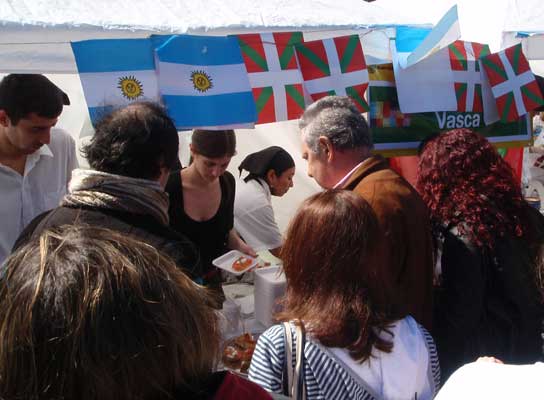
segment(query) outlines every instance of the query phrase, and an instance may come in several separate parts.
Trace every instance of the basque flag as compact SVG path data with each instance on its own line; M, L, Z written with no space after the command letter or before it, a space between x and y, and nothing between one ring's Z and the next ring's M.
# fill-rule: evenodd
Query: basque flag
M305 106L301 72L298 68L294 47L295 44L302 42L303 36L301 32L282 32L278 33L244 34L237 36L245 63L256 104L258 115L258 124L295 119L299 118L303 113Z
M496 101L501 121L506 122L511 122L540 106L544 105L544 99L534 76L531 70L528 62L523 53L521 44L517 44L498 53L494 53L481 58L480 62L484 69L492 89L493 95Z
M356 107L362 112L366 112L369 108L365 98L365 93L369 83L368 72L361 44L358 35L350 35L335 38L305 42L295 45L298 61L304 80L304 88L314 102L328 95L348 96L352 99Z
M90 40L71 43L90 116L93 125L115 107L127 105L135 101L159 101L157 76L156 75L152 44L149 39L107 39L105 40Z
M159 89L165 104L178 129L200 128L213 129L244 127L253 127L257 117L253 96L237 39L233 37L215 37L207 36L175 35L156 49L159 74Z

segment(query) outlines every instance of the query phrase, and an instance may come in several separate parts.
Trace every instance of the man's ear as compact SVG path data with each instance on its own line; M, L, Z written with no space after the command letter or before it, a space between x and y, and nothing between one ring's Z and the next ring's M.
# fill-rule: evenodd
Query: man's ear
M334 156L334 149L332 143L328 137L324 136L320 136L319 139L319 145L321 154L325 157L328 162L332 161L332 160Z
M0 125L4 127L6 127L9 125L10 121L10 120L5 110L4 109L0 109Z

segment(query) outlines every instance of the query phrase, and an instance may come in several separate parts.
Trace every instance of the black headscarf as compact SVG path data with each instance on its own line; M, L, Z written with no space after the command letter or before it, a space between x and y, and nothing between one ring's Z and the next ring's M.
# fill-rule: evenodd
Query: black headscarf
M246 157L239 166L238 169L241 176L242 170L248 171L249 175L244 179L245 183L252 179L256 179L258 178L265 179L267 172L272 169L278 177L285 171L295 166L294 160L287 151L278 146L272 146L251 154Z

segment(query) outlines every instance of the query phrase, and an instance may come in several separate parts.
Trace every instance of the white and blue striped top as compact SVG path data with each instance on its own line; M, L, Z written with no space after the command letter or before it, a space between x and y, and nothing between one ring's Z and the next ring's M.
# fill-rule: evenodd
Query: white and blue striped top
M329 400L340 399L379 400L383 398L361 377L356 375L353 370L332 354L334 352L308 337L305 345L304 376L308 400ZM248 378L270 392L282 393L282 376L285 353L284 342L284 331L282 325L275 325L261 335L254 352ZM440 378L440 370L436 348L433 340L429 333L421 326L417 325L421 332L424 339L428 357L428 361L423 368L427 368L427 371L405 371L401 373L414 374L423 373L427 378L430 389L430 398L434 397L439 388ZM423 399L420 393L412 393L405 398L409 399ZM295 362L295 347L297 343L293 343L293 366ZM295 341L294 327L291 323L293 341Z

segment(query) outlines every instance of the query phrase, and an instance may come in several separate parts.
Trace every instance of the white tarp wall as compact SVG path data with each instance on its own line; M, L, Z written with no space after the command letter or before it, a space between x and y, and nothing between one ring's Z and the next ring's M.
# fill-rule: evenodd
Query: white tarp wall
M192 34L225 35L234 33L291 30L303 31L306 40L356 33L360 34L368 64L390 59L388 43L395 29L382 29L368 30L368 26L419 25L433 25L457 2L462 39L488 43L493 51L500 50L504 31L544 31L544 11L541 0L380 0L370 3L359 0L227 0L10 0L0 0L0 74L14 72L45 73L69 94L72 105L66 107L58 124L72 134L80 146L93 133L69 41L106 38L134 38L157 34L187 33ZM229 168L237 176L237 167L245 155L271 145L283 146L292 154L297 164L294 189L281 198L272 198L280 228L284 228L301 201L319 188L306 174L306 166L300 155L300 143L295 121L258 126L254 130L237 130L238 154L233 159ZM181 158L185 165L188 158L186 144L188 135L181 133Z

